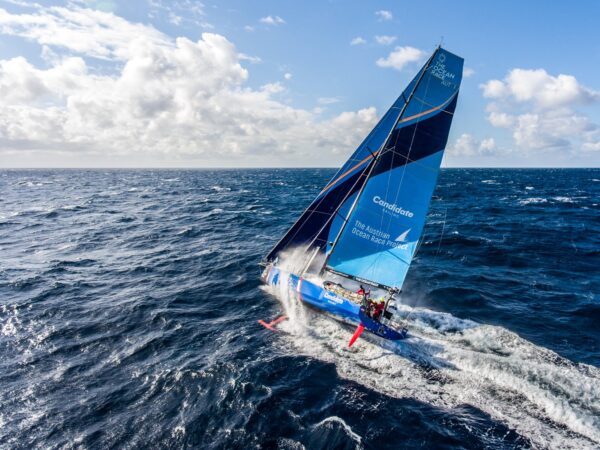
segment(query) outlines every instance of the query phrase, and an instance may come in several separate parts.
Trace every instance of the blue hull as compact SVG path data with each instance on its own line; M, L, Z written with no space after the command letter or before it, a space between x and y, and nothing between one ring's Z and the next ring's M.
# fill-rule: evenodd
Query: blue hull
M289 286L296 294L296 298L305 303L347 321L357 324L363 324L366 330L383 338L390 340L399 340L405 338L407 334L406 330L397 331L387 326L368 317L360 307L360 306L350 301L311 282L301 278L294 274L289 274L288 279ZM281 272L279 268L270 266L263 275L263 280L266 284L275 286L279 284L281 277Z

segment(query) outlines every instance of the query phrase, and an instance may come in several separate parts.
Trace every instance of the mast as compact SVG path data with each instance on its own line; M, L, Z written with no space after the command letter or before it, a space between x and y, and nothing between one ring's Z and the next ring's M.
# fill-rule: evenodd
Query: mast
M403 116L407 107L412 99L423 78L435 56L442 46L438 45L435 50L426 63L414 87L409 96L406 100L398 117L381 147L380 148L372 162L365 181L362 185L355 199L344 220L336 237L321 269L320 273L326 270L327 264L332 253L348 223L350 217L356 207L376 164L386 147L392 135Z

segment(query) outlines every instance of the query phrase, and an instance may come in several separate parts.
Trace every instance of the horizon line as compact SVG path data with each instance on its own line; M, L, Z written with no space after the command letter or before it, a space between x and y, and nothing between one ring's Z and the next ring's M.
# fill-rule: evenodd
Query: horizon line
M84 166L64 167L54 166L46 167L36 166L28 167L0 167L0 171L9 170L239 170L243 169L250 170L281 169L339 169L339 166L266 166L262 167L256 166L208 166L202 167L166 166ZM600 169L600 166L453 166L449 167L440 167L440 170L447 169Z

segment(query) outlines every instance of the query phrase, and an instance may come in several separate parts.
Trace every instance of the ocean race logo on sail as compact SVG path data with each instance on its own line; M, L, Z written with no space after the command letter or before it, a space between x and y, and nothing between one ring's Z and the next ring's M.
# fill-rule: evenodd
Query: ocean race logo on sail
M446 57L442 52L438 57L435 63L430 70L431 75L441 80L444 86L448 86L452 84L449 80L455 80L455 74L448 71L446 69L445 61Z

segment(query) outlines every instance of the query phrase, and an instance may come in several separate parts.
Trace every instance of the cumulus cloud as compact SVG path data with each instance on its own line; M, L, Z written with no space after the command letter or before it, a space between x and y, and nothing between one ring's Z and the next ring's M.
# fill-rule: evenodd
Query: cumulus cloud
M73 52L103 59L127 60L132 56L130 52L130 43L142 35L144 40L149 41L158 46L166 44L165 36L157 30L150 26L130 22L109 12L105 12L83 8L52 7L30 14L11 14L0 7L0 33L7 35L18 36L49 46L65 48Z
M359 36L354 38L350 41L350 45L354 46L357 45L361 45L366 44L367 41L363 38Z
M46 152L62 151L101 155L108 158L124 155L143 161L155 156L184 161L188 159L229 161L232 155L240 162L256 161L261 164L285 161L295 164L312 156L324 163L339 162L330 155L346 154L358 144L377 120L375 108L367 108L354 112L346 112L324 121L314 112L289 106L278 98L285 88L279 83L269 83L257 89L248 87L248 70L241 64L249 58L238 52L233 43L219 34L203 33L198 42L183 38L171 39L150 27L127 23L111 14L77 10L69 12L52 8L47 13L25 14L20 17L6 13L2 16L8 23L5 32L22 36L42 44L51 45L56 51L47 68L39 68L21 56L0 62L0 152L14 155L29 151ZM98 72L85 57L89 55L112 59L121 62L112 73ZM81 22L91 29L113 27L116 33L100 32L92 42ZM54 38L50 36L48 22L56 26ZM81 38L79 43L71 42L75 37ZM135 38L129 33L134 28Z
M402 70L407 64L414 63L421 61L426 55L425 51L409 46L405 46L403 47L397 47L385 58L380 58L375 62L379 67L388 68L393 68L397 70Z
M393 15L391 11L385 10L379 10L375 12L375 14L381 22L382 21L389 21L393 19Z
M381 45L390 45L397 39L396 36L380 35L376 35L375 38L376 42Z
M493 99L500 98L509 98L517 102L531 102L540 107L547 108L564 106L576 103L589 103L600 99L600 93L581 85L574 76L561 74L554 76L548 74L544 69L530 70L516 68L510 71L504 80L491 80L481 85L484 97Z
M530 70L517 68L511 70L503 80L493 79L480 85L484 97L490 99L487 109L488 113L487 120L495 127L508 130L516 147L524 153L558 151L575 153L581 150L588 151L597 147L600 140L600 127L591 121L589 117L576 109L600 101L600 93L579 83L574 76L561 74L554 76L541 69Z
M277 16L273 16L269 15L270 16L262 17L259 22L269 25L279 25L287 23L281 17Z
M491 137L479 140L467 133L463 133L454 143L448 146L447 151L448 154L454 156L468 156L470 157L474 156L491 155L496 149L496 144L494 138Z

